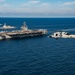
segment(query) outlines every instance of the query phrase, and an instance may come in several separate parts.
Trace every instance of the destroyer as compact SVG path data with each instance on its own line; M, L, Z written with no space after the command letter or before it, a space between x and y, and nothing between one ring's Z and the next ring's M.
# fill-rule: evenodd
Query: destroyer
M8 25L7 26L5 22L3 27L0 27L0 29L11 29L16 28L16 27Z
M21 30L16 30L8 32L9 31L1 31L0 34L0 40L4 39L8 39L19 38L31 37L35 36L39 36L47 34L47 30L46 29L42 29L32 30L28 29L28 26L27 28L25 21L23 25L21 28ZM11 28L13 27L8 27ZM6 27L5 29L7 29ZM3 27L3 29L4 29L4 28Z

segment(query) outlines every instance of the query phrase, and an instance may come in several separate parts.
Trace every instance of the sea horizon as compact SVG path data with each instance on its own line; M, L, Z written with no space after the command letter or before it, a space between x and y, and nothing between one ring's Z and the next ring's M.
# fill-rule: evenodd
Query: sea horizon
M75 17L0 17L1 18L75 18Z

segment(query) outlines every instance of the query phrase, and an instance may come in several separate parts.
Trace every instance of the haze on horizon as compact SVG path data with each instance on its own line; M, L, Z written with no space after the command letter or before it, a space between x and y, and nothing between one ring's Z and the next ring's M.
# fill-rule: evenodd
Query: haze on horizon
M75 17L75 0L0 0L0 17Z

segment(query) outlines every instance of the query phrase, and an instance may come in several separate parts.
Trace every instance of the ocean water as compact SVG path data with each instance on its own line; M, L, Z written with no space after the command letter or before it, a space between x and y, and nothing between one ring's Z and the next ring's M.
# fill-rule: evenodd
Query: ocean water
M0 75L75 75L75 39L58 39L58 40L51 38L46 37L48 36L54 32L60 30L66 30L71 33L75 34L75 18L0 18L0 24L4 24L6 21L7 25L9 25L16 26L18 30L21 27L24 20L29 28L30 29L48 29L48 34L44 36L39 37L27 38L15 40L16 39L8 40L1 40L0 43Z

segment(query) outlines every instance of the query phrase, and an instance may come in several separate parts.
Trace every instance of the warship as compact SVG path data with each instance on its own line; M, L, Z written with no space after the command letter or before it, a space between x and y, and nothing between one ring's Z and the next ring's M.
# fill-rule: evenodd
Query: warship
M37 29L33 30L29 29L28 28L25 22L24 21L23 25L20 30L15 30L9 31L5 31L5 29L8 29L17 28L13 26L7 26L5 23L3 27L0 28L4 30L2 31L1 29L0 34L0 40L9 39L13 39L17 38L15 39L21 38L30 37L39 36L46 35L48 31L46 30L48 29Z
M58 38L56 39L61 38L75 38L75 34L71 34L67 32L61 31L57 31L59 32L55 32L47 37L52 38Z

